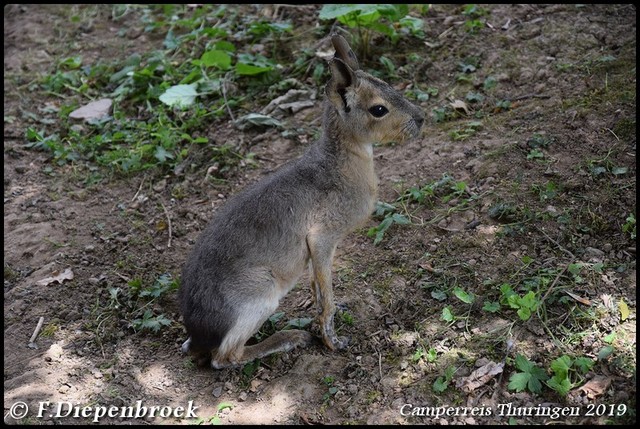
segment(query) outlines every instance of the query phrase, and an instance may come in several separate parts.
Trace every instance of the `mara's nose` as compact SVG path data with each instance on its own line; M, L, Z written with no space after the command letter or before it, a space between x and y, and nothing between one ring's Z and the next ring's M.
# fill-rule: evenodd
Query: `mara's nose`
M420 117L414 118L414 120L419 130L420 129L421 129L423 125L424 121L424 116L422 116Z

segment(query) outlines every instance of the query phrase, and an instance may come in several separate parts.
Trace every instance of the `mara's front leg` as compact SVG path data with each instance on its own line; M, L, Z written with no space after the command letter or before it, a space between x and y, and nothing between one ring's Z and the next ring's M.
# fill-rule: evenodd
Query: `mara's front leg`
M327 347L333 350L345 348L349 342L347 337L338 337L335 332L334 325L334 317L336 309L332 286L332 264L337 242L337 240L329 239L318 234L307 236L307 243L311 257L312 271L312 278L311 283L312 293L319 310L319 317L323 336L323 340Z

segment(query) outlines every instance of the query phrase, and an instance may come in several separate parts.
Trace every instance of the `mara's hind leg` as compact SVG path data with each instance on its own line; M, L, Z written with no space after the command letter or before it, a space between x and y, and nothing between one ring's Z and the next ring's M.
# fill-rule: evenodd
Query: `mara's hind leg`
M211 366L217 369L229 366L243 365L256 359L264 357L273 353L290 351L296 347L309 344L312 339L312 335L308 331L294 330L279 331L257 344L249 346L245 345L251 337L277 308L279 303L278 296L263 294L244 301L235 311L235 322L225 336L217 350L211 351ZM273 277L268 277L264 284L259 290L268 290L273 287Z
M306 346L312 341L313 337L308 331L298 330L286 330L277 332L272 335L261 342L257 344L249 346L242 345L230 351L227 355L222 355L219 351L215 353L211 361L211 366L216 369L219 369L231 366L241 366L254 360L259 359L278 352L288 352L297 347Z
M193 350L191 346L192 342L191 336L183 344L181 348L182 353L191 355L193 362L199 367L203 367L209 364L212 356L212 351L202 350Z

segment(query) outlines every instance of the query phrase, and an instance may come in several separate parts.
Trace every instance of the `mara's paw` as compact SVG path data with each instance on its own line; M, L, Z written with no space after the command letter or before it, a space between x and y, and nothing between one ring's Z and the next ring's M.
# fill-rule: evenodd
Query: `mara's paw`
M292 347L290 348L302 347L307 346L312 343L313 339L313 335L309 332L304 330L292 330L290 340Z
M184 354L188 354L190 350L191 344L191 337L190 337L182 344L181 348L181 352Z
M325 344L329 349L334 350L340 350L346 348L350 343L350 338L345 336L339 336L334 335L330 336L324 336L323 339Z

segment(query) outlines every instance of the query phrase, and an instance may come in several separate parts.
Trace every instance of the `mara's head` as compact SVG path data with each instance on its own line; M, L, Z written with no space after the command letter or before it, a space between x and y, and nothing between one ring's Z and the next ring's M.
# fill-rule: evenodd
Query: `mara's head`
M330 63L332 77L326 88L327 99L336 110L340 127L354 142L363 144L401 142L407 139L417 137L423 124L425 116L422 110L407 100L397 91L384 81L374 77L360 69L356 56L344 38L338 35L333 35L331 39L336 52Z

